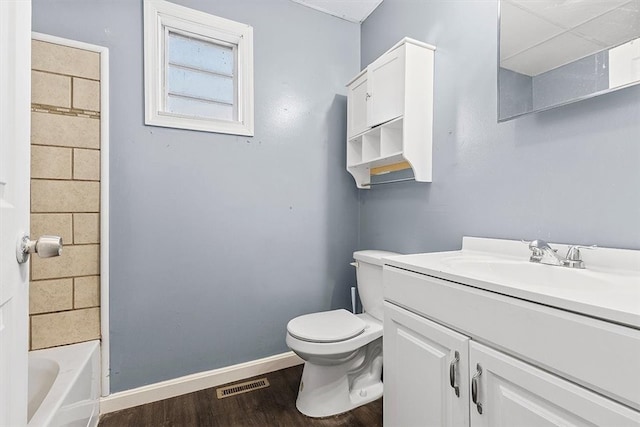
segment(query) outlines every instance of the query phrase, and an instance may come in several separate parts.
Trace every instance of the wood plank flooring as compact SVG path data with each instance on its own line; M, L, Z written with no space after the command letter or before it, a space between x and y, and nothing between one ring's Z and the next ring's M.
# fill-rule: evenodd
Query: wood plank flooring
M294 407L302 371L302 365L294 367L259 376L254 378L268 377L270 387L220 399L216 398L216 387L141 406L103 415L100 420L99 427L200 427L273 426L335 427L339 426L358 427L373 427L382 426L382 398L344 414L320 419L307 418Z

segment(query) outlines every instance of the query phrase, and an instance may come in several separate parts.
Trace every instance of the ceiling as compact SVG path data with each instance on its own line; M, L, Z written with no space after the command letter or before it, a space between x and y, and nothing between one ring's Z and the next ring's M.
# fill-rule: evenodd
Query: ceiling
M500 57L500 66L525 75L535 76L598 52L640 37L640 0L501 0Z
M383 0L291 0L295 2L351 22L360 23L364 21Z

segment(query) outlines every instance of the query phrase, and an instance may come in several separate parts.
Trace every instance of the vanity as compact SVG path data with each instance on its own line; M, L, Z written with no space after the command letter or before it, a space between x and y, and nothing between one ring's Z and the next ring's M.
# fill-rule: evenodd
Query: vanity
M464 237L461 251L408 255L386 258L384 269L385 320L384 325L384 426L484 426L488 427L582 425L615 426L640 426L640 251L599 248L581 253L586 269L573 268L530 262L531 252L525 243L514 241ZM561 254L568 250L568 246L551 244Z

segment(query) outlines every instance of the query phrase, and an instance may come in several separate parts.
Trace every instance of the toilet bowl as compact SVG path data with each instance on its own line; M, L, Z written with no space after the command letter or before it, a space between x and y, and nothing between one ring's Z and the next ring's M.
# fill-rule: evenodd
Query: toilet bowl
M296 406L301 413L311 417L325 417L342 413L380 398L383 392L382 375L382 336L383 332L382 259L397 253L382 251L359 251L354 254L359 293L365 312L356 315L342 309L302 315L291 320L287 326L286 342L290 349L305 361Z

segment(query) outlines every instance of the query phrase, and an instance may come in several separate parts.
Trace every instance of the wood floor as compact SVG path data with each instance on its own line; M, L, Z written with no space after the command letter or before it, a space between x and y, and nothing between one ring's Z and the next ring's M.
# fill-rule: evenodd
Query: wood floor
M190 426L207 427L222 426L226 427L245 426L279 426L328 427L339 426L358 427L362 426L371 427L382 426L382 398L345 414L319 419L307 418L296 410L295 403L302 371L302 365L259 376L254 378L268 378L270 387L220 399L216 395L216 387L141 406L103 415L100 420L99 427L151 427Z

